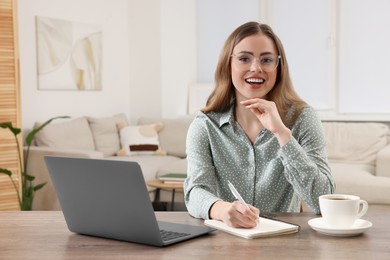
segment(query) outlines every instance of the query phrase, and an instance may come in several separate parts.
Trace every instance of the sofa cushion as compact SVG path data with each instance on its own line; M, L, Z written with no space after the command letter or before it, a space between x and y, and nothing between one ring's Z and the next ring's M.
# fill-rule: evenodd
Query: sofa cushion
M105 157L115 155L120 148L120 142L118 129L116 124L120 123L125 125L129 124L125 115L121 113L122 114L117 114L111 117L99 118L87 117L92 133L95 145L97 150L103 153Z
M149 124L158 122L162 122L164 126L158 133L161 147L169 155L177 156L182 158L186 157L186 140L188 129L190 125L193 120L193 117L186 117L174 119L158 119L142 117L138 121L139 125Z
M120 129L120 137L121 145L122 149L120 153L118 152L119 155L154 155L159 153L160 149L159 141L158 136L158 128L159 128L157 124L148 124L150 125L127 126Z
M336 161L366 163L366 164L375 165L376 161L376 155L387 143L387 136L389 129L387 125L380 123L353 123L331 122L323 122L324 132L327 144L326 148L327 150L329 161Z
M87 120L85 117L82 117L60 123L54 122L44 127L35 137L35 142L37 146L45 146L55 148L71 149L88 150L95 150L94 142L90 128ZM41 124L40 123L36 123L36 127Z

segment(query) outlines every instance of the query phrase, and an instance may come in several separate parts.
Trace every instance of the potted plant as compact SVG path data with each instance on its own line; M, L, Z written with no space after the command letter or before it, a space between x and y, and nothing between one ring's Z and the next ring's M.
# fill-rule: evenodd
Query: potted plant
M50 124L53 120L61 118L70 118L67 116L58 116L60 117L55 117L48 120L38 127L33 129L32 131L28 133L25 140L25 144L27 148L24 158L24 161L22 165L22 153L20 148L20 144L18 140L17 135L21 133L21 129L13 127L12 123L8 122L0 123L0 127L11 131L15 138L18 150L18 155L20 171L21 181L21 194L15 182L12 178L12 172L9 170L4 168L0 168L0 174L5 174L9 176L14 187L17 193L18 200L21 210L27 211L31 210L35 192L39 190L44 187L46 183L33 184L35 177L30 175L27 173L28 159L31 145L34 138L37 133L43 129L46 125Z

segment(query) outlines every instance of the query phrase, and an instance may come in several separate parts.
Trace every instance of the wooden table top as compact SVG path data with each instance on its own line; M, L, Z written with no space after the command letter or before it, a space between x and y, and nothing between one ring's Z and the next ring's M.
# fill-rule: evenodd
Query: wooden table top
M373 226L363 234L355 237L335 237L323 235L311 229L307 223L309 219L320 217L312 213L278 214L275 218L301 225L299 233L249 240L238 237L219 231L215 231L208 235L162 248L75 234L68 231L61 211L33 212L0 212L0 259L100 259L214 259L332 259L390 259L390 206L370 205L364 219L372 222ZM189 216L187 212L156 212L157 218L161 220L198 225L203 225L203 221Z

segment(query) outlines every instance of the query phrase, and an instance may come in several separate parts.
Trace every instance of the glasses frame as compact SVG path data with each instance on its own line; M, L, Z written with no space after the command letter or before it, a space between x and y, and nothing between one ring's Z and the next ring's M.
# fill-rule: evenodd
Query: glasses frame
M253 65L254 62L258 62L259 64L260 69L265 72L271 72L275 71L277 67L278 67L280 63L281 55L277 55L272 53L265 54L267 55L274 55L277 59L276 58L277 62L275 68L269 71L262 68L260 58L262 55L259 57L255 57L255 56L251 54L246 54L252 56L253 56L254 60L253 60L248 68L249 69L251 69ZM239 55L233 53L229 56L236 58L238 63L238 64L243 65L238 58L239 58Z

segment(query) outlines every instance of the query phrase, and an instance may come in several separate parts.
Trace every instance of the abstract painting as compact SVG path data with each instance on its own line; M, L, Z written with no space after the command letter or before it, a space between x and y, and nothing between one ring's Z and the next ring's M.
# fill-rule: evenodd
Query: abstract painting
M38 86L38 90L102 90L102 33L101 26L87 24L59 19L37 16L36 21L37 56Z

